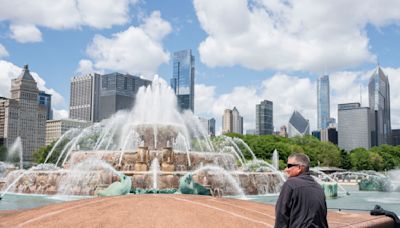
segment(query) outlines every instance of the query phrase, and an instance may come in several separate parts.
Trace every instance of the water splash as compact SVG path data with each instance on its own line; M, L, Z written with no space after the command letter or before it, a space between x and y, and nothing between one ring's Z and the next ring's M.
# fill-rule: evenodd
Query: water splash
M158 189L158 177L160 170L160 165L158 160L156 156L152 161L150 168L150 172L152 173L152 185L153 189Z
M274 169L279 170L279 157L278 152L275 148L272 155L272 165L276 168Z
M18 136L10 147L9 151L8 149L7 160L11 160L10 161L14 159L18 156L19 160L19 165L20 169L23 169L23 148L21 138Z

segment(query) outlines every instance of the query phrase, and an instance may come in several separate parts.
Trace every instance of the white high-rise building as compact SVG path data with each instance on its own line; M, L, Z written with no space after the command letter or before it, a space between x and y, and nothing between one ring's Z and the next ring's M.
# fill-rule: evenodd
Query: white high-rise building
M98 121L99 117L100 80L100 74L89 74L82 76L76 76L71 79L70 97L69 118L74 119L89 121L94 122Z
M39 91L35 80L30 73L27 65L25 65L21 75L17 78L12 80L11 85L11 99L0 99L0 134L3 139L3 143L9 148L19 136L21 139L23 151L23 162L33 162L33 153L41 147L45 145L45 127L47 115L47 109L45 106L38 103L38 99Z
M243 134L243 118L244 117L240 116L239 112L235 106L233 109L234 110L226 109L224 112L224 114L222 118L222 133L229 133L231 132L236 133Z

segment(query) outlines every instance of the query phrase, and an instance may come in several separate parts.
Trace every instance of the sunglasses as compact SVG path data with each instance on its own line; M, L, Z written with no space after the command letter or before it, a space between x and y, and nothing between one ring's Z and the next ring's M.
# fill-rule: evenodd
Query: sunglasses
M290 168L296 166L302 166L299 164L294 164L288 163L287 166L287 168Z

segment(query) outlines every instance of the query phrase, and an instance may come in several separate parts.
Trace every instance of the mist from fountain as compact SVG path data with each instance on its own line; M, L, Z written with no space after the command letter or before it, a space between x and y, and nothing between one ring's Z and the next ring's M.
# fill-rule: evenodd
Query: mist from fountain
M309 169L311 170L311 171L316 173L317 175L318 176L313 176L316 181L320 183L323 183L325 181L329 181L329 182L337 184L340 189L344 195L349 195L350 193L339 183L333 178L329 175L328 175L323 172L319 170L319 167L314 167Z
M7 154L7 160L11 161L15 159L17 156L19 159L19 168L22 169L23 169L23 148L21 138L18 136L10 147Z
M106 162L97 158L92 157L85 160L72 166L69 171L59 184L58 193L56 194L63 195L93 195L96 187L102 184L111 184L113 176L120 176L121 173L116 170L113 166Z
M387 175L391 182L391 187L393 192L394 191L400 192L400 169L395 169L397 170L392 170L388 171Z
M50 158L53 154L56 149L66 140L70 140L74 137L79 134L80 130L75 128L72 128L67 131L62 135L61 136L56 142L46 157L45 162L43 163L47 163Z
M274 166L276 170L279 170L279 158L278 151L275 149L274 149L271 160L272 160L272 166Z
M158 160L156 156L152 161L150 168L150 172L152 173L152 185L153 189L158 189L158 177L160 170L160 165Z
M234 178L233 174L224 169L218 166L207 165L202 167L201 167L191 173L193 175L198 174L202 172L207 172L208 175L213 175L214 182L215 181L217 181L219 185L227 187L231 187L239 198L246 199L246 195L245 195L243 190L240 185L238 180Z
M89 194L73 186L80 186L84 183L83 178L92 185L95 178L102 178L95 177L98 170L88 170L81 164L86 164L89 168L93 165L86 161L80 162L79 156L72 156L73 153L78 152L85 156L96 156L91 161L107 171L116 174L116 170L102 160L106 155L113 152L111 164L123 167L123 158L135 159L137 150L140 146L148 149L149 153L162 149L169 142L172 146L173 151L177 154L186 154L186 164L176 170L189 172L194 169L191 159L196 159L196 153L208 153L216 158L207 160L222 165L218 168L209 168L215 172L220 169L219 173L232 172L237 170L246 171L246 167L253 164L263 167L258 171L251 172L278 172L271 164L256 158L252 150L242 139L223 136L211 140L197 117L190 111L180 112L177 106L177 99L174 92L165 81L155 76L151 86L141 87L137 93L135 106L131 110L119 111L109 118L86 128L82 130L71 130L67 132L56 142L46 158L46 163L50 160L56 160L55 165L66 168L67 176L62 178L59 192L63 194L73 193L79 191ZM238 161L239 168L230 156L216 156L216 153L233 155ZM124 163L127 170L134 171L135 165ZM251 160L247 161L242 152L247 150ZM124 156L125 152L129 152L129 156ZM240 189L237 194L242 194ZM194 164L200 164L198 160ZM159 169L153 173L159 173ZM233 178L227 178L232 182ZM146 167L146 163L141 167Z

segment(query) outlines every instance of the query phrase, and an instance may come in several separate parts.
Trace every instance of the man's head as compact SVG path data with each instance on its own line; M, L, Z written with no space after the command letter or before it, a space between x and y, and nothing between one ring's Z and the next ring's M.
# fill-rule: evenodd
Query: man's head
M308 156L304 154L298 153L293 153L295 154L291 154L288 158L287 167L285 168L285 172L287 173L289 177L292 177L300 175L302 173L307 172L309 171L310 161Z

